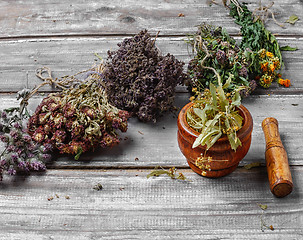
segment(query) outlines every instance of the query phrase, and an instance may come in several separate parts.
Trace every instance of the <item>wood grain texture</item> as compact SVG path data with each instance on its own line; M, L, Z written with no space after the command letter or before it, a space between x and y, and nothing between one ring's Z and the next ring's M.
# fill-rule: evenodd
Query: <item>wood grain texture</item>
M303 160L302 156L303 128L303 71L303 0L286 0L277 2L273 7L278 21L283 22L292 14L298 15L300 19L295 25L285 24L286 28L280 28L270 19L267 23L268 29L279 35L278 40L281 46L299 47L296 52L283 52L285 62L284 77L292 80L290 89L274 86L268 90L260 90L242 102L253 115L254 127L250 151L235 172L221 179L208 179L191 172L177 145L177 113L166 115L155 124L146 124L130 118L128 131L121 135L121 144L111 149L103 149L83 156L79 162L65 156L56 156L46 173L12 177L6 175L0 185L0 239L64 239L207 239L303 239L303 184ZM215 5L209 7L209 1L183 0L128 1L110 0L77 0L71 1L49 0L0 0L0 109L19 105L14 93L25 87L31 88L42 82L35 75L35 69L46 65L52 69L54 78L69 75L88 68L97 62L96 53L105 58L107 50L115 50L123 38L133 35L146 28L153 35L160 31L156 44L165 55L168 51L187 64L190 58L184 39L186 35L196 31L195 25L205 22L226 27L228 31L238 39L239 28L223 7ZM278 120L281 139L287 152L294 185L293 193L282 199L275 198L270 191L265 165L265 142L261 126L262 120L267 117L273 117ZM173 180L166 176L146 179L147 174L157 165L179 168L192 181L184 182ZM185 88L179 86L175 104L180 108L187 103L189 97ZM34 110L44 96L38 94L30 102L29 109ZM261 161L263 167L245 170L241 165ZM267 225L273 225L274 231L267 229L261 232L261 217ZM249 8L254 9L259 1L249 0ZM102 184L103 190L97 191L92 188L98 183ZM267 204L268 209L263 212L257 204ZM46 86L40 91L45 92L56 90ZM185 17L177 17L182 12ZM262 0L265 5L270 1Z
M0 38L44 36L89 35L116 35L135 34L140 30L146 28L155 33L160 30L163 35L183 35L195 31L195 26L203 22L207 22L211 24L226 26L231 33L236 34L239 32L239 27L235 24L229 14L228 10L222 6L214 5L210 8L208 0L199 1L191 0L163 1L159 0L153 1L138 1L130 0L126 1L112 0L97 1L91 0L86 1L80 0L71 1L49 0L42 1L36 0L21 1L11 0L3 0L0 4L0 23L1 27L0 34ZM272 20L267 21L268 28L273 32L282 35L303 35L303 24L302 20L297 22L295 26L285 23L291 14L295 14L302 17L303 7L302 1L298 0L285 0L275 4L272 9L276 14L276 19L280 22L285 24L285 28L278 27ZM252 11L258 7L258 1L247 1L249 7ZM263 5L268 5L270 1L263 0ZM180 13L184 14L184 17L178 17Z
M135 119L130 119L127 133L120 134L121 138L121 143L117 146L110 149L101 149L92 153L83 154L80 161L76 161L71 157L56 156L54 162L48 167L55 168L106 168L119 167L126 168L137 167L141 168L148 167L153 167L158 165L165 166L187 167L187 163L184 157L179 150L177 142L177 113L164 115L156 124L150 123L142 123ZM287 95L283 96L279 95L254 95L243 100L243 105L249 110L253 118L253 124L252 141L250 149L247 155L240 163L241 166L252 162L260 161L265 164L265 141L261 125L262 121L267 117L275 117L279 122L279 129L282 141L288 155L289 161L291 165L303 165L302 155L303 129L303 112L302 95ZM1 109L12 106L18 106L18 101L16 101L12 95L0 95ZM189 94L179 93L176 98L176 106L180 109L188 102ZM29 109L33 111L42 98L37 96L30 101Z
M300 239L303 235L303 210L302 191L303 171L302 167L291 167L294 177L295 188L293 193L283 199L275 198L271 193L268 186L266 169L262 167L249 170L239 169L230 175L220 179L209 179L201 177L190 170L181 170L190 181L185 182L171 179L166 176L155 177L147 179L148 170L131 170L89 171L49 170L43 175L33 175L26 178L21 176L15 178L5 177L3 182L0 186L0 210L1 214L0 223L1 239L62 239L235 239ZM262 211L264 223L274 226L274 232L266 228L263 233L260 228ZM100 192L92 189L98 183L102 184L103 188ZM265 204L269 207L264 212L257 204ZM53 200L47 201L52 196ZM64 198L69 195L69 199Z
M78 72L89 68L99 60L93 53L97 53L106 60L107 56L107 50L117 50L117 44L125 38L122 36L119 37L100 37L54 38L42 38L15 40L0 41L0 92L18 91L25 87L31 88L41 83L41 80L35 76L36 69L45 66L49 67L53 72L53 77L60 77L74 74ZM279 42L281 46L289 45L297 47L298 51L288 52L283 52L283 56L285 60L285 66L282 73L284 78L291 79L292 86L288 89L273 84L269 91L272 91L282 94L287 94L303 90L303 73L301 70L303 62L303 38L279 38ZM186 70L188 62L191 58L189 49L184 41L187 37L159 37L156 42L163 54L170 53L186 63L185 68ZM49 87L45 87L40 90L45 91L55 90ZM268 92L268 90L260 90L261 95ZM185 88L178 88L179 91L185 91Z

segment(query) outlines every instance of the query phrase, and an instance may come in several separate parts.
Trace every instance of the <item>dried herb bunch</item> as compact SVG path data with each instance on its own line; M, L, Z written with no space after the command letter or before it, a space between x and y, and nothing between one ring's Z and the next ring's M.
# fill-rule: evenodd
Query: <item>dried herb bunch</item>
M51 156L49 153L53 148L49 145L42 146L33 141L26 131L25 122L28 118L28 114L22 112L20 107L11 108L0 111L0 140L4 149L0 156L0 182L3 177L3 173L6 171L9 175L14 175L18 172L24 172L28 173L31 171L41 171L45 170L45 162L51 158Z
M106 69L104 73L106 81L106 90L108 95L111 96L110 102L117 107L128 111L142 121L155 121L164 112L172 109L175 95L175 88L177 84L182 84L186 76L183 72L183 67L184 63L177 60L174 56L169 54L162 56L155 45L155 39L153 40L146 30L131 38L126 38L123 42L118 44L119 48L117 51L108 51L108 60L106 65Z
M47 96L37 108L34 114L29 120L28 127L28 131L34 141L44 145L50 144L60 151L60 153L65 153L75 155L76 161L82 153L92 150L99 146L104 147L109 147L119 143L116 131L118 129L124 132L127 130L127 120L129 116L128 112L119 109L109 104L104 88L102 71L92 71L88 72L89 76L83 83L72 88L68 88L59 93L52 93Z
M241 98L239 92L241 88L236 89L230 93L226 93L224 89L228 88L232 78L231 76L223 86L219 78L219 86L217 87L211 82L209 89L205 89L203 92L196 91L195 97L192 101L194 104L187 113L187 122L192 128L201 134L196 139L192 147L194 148L200 145L207 145L206 151L213 146L218 139L223 135L227 135L229 141L232 149L236 151L237 147L241 146L241 142L237 136L237 132L242 126L242 121L243 119L235 108L241 104Z
M235 19L235 23L241 26L241 30L240 28L242 39L240 46L243 49L249 48L252 51L258 51L264 48L278 58L282 65L282 56L279 45L275 36L267 29L266 29L262 20L259 16L256 15L248 9L245 3L241 4L236 0L232 0L229 6L230 10L230 15Z
M190 88L198 88L199 91L203 91L205 88L209 88L211 83L218 85L218 79L213 73L212 68L216 70L221 77L223 84L231 77L231 81L228 88L224 89L227 91L231 91L238 88L240 86L250 87L250 90L254 90L256 84L254 80L249 80L248 69L249 63L245 57L246 52L241 50L234 39L230 37L225 28L212 26L207 24L202 24L198 26L198 31L188 38L187 42L192 48L195 57L189 62L188 71L190 78L189 84ZM242 91L242 95L248 95L248 87L246 91Z
M221 76L224 84L232 73L233 76L230 86L226 91L231 91L239 86L247 86L250 90L246 89L241 91L241 96L246 96L259 85L264 88L268 88L273 81L277 81L281 86L290 87L290 79L281 79L281 74L278 72L283 64L281 50L276 38L270 31L265 28L262 16L262 10L267 14L271 12L274 19L274 13L266 7L260 7L261 16L257 14L257 11L251 12L244 3L240 4L237 0L230 0L230 4L227 6L227 1L223 1L224 5L230 9L230 14L241 27L242 40L238 46L236 41L230 37L224 28L219 27L215 27L205 24L200 25L196 34L189 36L188 42L192 47L194 54L194 58L189 62L188 69L190 77L189 85L190 89L196 87L200 90L205 88L209 88L211 82L217 85L217 79L213 74L211 68L216 69ZM202 61L208 50L210 56L204 61Z
M245 4L241 4L236 0L232 0L229 6L230 10L230 15L235 19L235 23L241 26L241 30L242 40L240 44L240 47L247 50L247 58L250 63L248 70L249 75L257 81L259 85L265 88L269 87L273 81L277 81L281 85L288 87L290 86L290 79L281 79L281 75L277 72L283 65L281 50L276 38L270 31L265 28L262 18L253 12L250 11ZM273 19L275 15L272 13Z

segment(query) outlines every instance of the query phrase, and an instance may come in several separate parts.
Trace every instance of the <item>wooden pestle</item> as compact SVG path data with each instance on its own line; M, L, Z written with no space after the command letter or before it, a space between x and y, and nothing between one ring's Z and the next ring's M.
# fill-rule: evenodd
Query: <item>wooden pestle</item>
M262 125L266 143L266 150L265 154L267 170L270 187L272 193L277 197L284 197L290 193L293 188L293 184L289 166L288 161L288 157L281 140L278 128L278 121L274 118L270 117L263 120Z

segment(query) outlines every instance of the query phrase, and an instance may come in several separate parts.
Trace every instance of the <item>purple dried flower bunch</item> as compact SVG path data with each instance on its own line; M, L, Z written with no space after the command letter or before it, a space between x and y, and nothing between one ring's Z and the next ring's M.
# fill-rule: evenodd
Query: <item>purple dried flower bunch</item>
M0 182L3 177L3 173L6 172L11 175L15 175L17 171L18 172L24 172L28 173L31 171L42 171L46 169L45 164L46 161L50 160L51 156L49 153L53 148L49 145L42 146L33 141L27 132L23 124L26 116L20 113L20 108L11 108L0 111L0 133L1 149L4 149L0 156Z
M169 54L162 56L155 44L155 39L152 40L146 29L133 37L124 39L124 41L118 44L119 48L117 51L108 51L108 59L104 73L106 84L106 91L108 96L110 96L110 102L117 107L128 111L133 115L137 116L139 120L146 122L155 121L164 112L172 109L175 95L175 88L177 84L183 84L186 76L183 72L184 63L176 59L173 55Z
M116 132L117 128L123 132L127 131L127 120L129 116L128 112L119 109L109 104L103 85L102 74L98 72L92 72L83 83L72 88L68 88L59 93L51 93L45 98L37 108L35 112L30 118L28 124L28 131L33 140L45 146L50 145L59 150L63 154L65 153L75 155L75 159L78 160L81 154L90 150L93 150L98 147L110 147L120 143Z

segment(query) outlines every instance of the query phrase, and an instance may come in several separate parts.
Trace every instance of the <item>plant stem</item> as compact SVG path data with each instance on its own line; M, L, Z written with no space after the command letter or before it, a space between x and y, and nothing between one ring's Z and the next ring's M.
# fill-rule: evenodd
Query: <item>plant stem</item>
M0 160L6 151L8 147L8 143L7 145L3 152L1 153L0 158Z
M219 74L213 67L204 66L204 62L205 62L207 58L211 56L209 53L208 49L207 48L202 40L199 40L203 42L200 42L206 53L206 56L202 59L201 64L201 66L202 68L212 70L215 74L218 80L218 85L221 86L222 86L221 76Z

